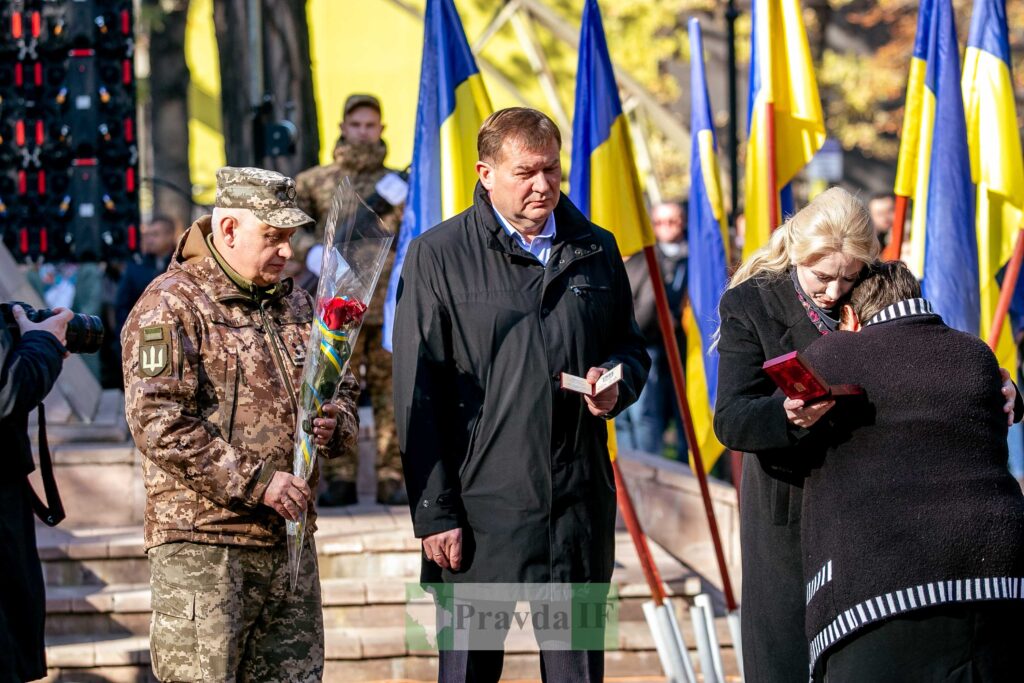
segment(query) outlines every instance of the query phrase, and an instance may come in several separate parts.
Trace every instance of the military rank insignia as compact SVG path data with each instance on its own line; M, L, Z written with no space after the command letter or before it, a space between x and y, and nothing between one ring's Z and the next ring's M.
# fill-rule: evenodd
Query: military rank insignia
M144 327L141 331L139 349L139 372L144 377L155 377L170 374L170 327L163 325Z

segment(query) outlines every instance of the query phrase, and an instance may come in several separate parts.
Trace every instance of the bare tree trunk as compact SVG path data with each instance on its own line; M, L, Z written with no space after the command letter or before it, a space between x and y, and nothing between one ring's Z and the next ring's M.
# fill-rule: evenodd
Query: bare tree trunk
M305 0L264 0L264 18L273 17L273 21L266 22L265 43L265 69L267 85L273 96L275 118L286 118L294 123L298 131L295 155L278 158L275 168L292 177L299 172L318 163L319 153L319 131L311 68L310 43Z
M290 175L317 163L319 152L319 135L313 87L305 0L262 0L263 56L264 93L272 97L272 113L268 118L275 120L289 119L297 128L296 153L285 156L256 159L255 122L251 84L252 69L257 68L258 61L250 51L248 35L248 14L249 0L214 0L214 17L220 57L222 116L227 162L233 165L256 165L274 169Z
M188 226L192 216L191 185L189 168L188 93L190 74L185 55L185 31L187 22L188 0L179 0L169 3L158 0L144 0L144 15L148 20L150 35L150 84L153 156L153 182L154 213L167 215L181 225Z
M214 22L220 63L222 128L225 146L226 164L236 166L254 165L252 96L250 90L250 73L254 63L248 45L246 0L214 0Z

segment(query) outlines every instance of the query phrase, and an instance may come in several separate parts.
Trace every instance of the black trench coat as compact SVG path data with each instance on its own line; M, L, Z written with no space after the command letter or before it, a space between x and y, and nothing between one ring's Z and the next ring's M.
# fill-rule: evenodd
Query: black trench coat
M750 279L725 292L720 302L721 334L718 348L720 359L714 427L719 440L729 448L751 454L743 458L741 493L742 630L744 669L747 683L788 683L807 679L809 668L806 639L803 632L805 598L800 540L800 515L805 465L817 451L813 433L788 423L783 406L785 398L761 367L765 361L794 350L801 351L821 336L797 297L789 272L774 280Z
M525 252L500 225L485 190L478 184L473 206L412 241L403 268L393 337L395 414L416 537L463 528L463 560L460 572L442 572L424 559L423 580L454 582L608 582L614 560L615 486L607 449L606 420L590 414L581 395L559 389L561 371L583 376L590 367L624 365L618 400L610 418L636 400L651 365L633 315L630 288L613 234L591 224L563 195L555 209L556 235L547 267Z

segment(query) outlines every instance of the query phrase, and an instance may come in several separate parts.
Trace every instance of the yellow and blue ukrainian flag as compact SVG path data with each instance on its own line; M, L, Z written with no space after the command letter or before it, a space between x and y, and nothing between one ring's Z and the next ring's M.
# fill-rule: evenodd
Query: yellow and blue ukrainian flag
M949 326L975 335L979 334L980 311L977 237L975 228L974 197L963 100L960 82L959 54L951 0L935 0L930 13L926 45L924 89L922 94L914 212L914 231L924 238L921 276L923 292Z
M964 102L972 178L976 185L976 226L979 258L980 330L982 338L988 338L1000 291L999 277L1012 255L1016 237L1024 219L1024 166L1014 96L1005 0L975 0L961 83ZM1002 367L1013 368L1018 364L1011 324L1004 324L995 351Z
M410 241L435 225L471 206L476 182L477 136L481 124L492 112L492 107L453 0L427 0L424 19L424 40L421 65L419 96L409 194L399 234L395 261L389 282L384 314L384 347L390 351L397 287L405 254Z
M597 0L586 0L583 12L576 86L572 152L569 181L570 199L591 221L614 233L622 256L629 256L654 243L654 237L635 165L628 123L622 109Z
M691 49L691 125L692 143L690 161L691 180L688 211L688 304L685 309L683 323L686 334L687 396L694 428L706 470L710 470L724 450L713 431L713 409L716 397L719 356L712 346L713 337L719 326L718 302L727 285L728 236L718 170L716 137L713 125L704 64L700 23L695 17L689 20L689 37Z
M824 144L826 136L824 119L799 0L752 0L751 52L748 105L748 137L745 173L745 203L746 229L743 253L744 260L766 244L775 225L771 225L772 203L777 224L784 219L784 211L792 210L791 206L779 206L780 191L790 205L788 184ZM774 183L769 171L774 166Z
M654 237L636 170L628 124L622 109L597 0L586 0L583 11L578 60L573 129L573 144L569 181L570 199L591 221L613 233L623 257L629 256L655 243ZM614 425L609 423L608 447L612 458L618 456Z

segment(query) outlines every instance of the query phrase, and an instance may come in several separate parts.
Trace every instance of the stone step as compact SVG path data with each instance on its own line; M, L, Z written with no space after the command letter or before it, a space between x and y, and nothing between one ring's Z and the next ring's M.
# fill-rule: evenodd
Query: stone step
M437 652L410 650L405 626L389 627L328 628L325 633L325 682L340 682L385 680L436 681ZM113 683L151 681L149 645L147 636L50 637L47 642L48 681L106 680ZM642 622L625 622L620 625L619 649L606 652L606 681L662 681L660 666L647 625ZM511 632L506 641L506 653L503 679L539 679L537 646L530 632ZM723 639L723 661L729 680L738 680L735 656L728 640ZM718 632L726 639L729 633L723 623L718 623ZM696 667L700 668L692 645L689 652ZM684 640L691 645L692 637L684 627Z
M144 635L148 633L151 609L149 583L102 585L92 584L52 586L47 589L46 610L46 634L52 636L89 635ZM416 600L408 597L419 593L416 575L399 578L327 578L322 580L322 595L325 624L329 627L359 627L366 624L378 626L403 626L409 610L415 607ZM631 582L629 572L625 570L614 576L619 597L619 619L639 621L643 619L642 603L650 598L646 584ZM681 597L681 604L689 604L689 598L701 587L696 577L687 577L667 584L668 595Z
M73 529L103 527L119 527L138 524L142 522L145 506L145 491L141 476L142 456L129 441L121 443L91 442L70 442L51 446L54 469L66 514L61 529ZM37 491L42 491L38 470L31 475Z
M319 517L316 537L321 578L406 578L419 576L420 567L420 543L413 535L407 509L366 504L349 508L329 509ZM144 554L141 528L135 526L80 529L49 528L40 526L37 530L40 557L43 562L45 579L48 586L144 584L149 580L148 562ZM680 594L690 595L700 592L695 574L652 542L652 553L666 583L674 585L681 581L690 581L690 588L676 587ZM625 584L643 584L643 578L629 537L621 530L617 536L617 576L626 572Z
M410 651L406 643L406 624L415 622L433 630L434 608L429 598L407 599L409 585L417 585L420 556L419 543L413 536L407 510L370 504L325 511L319 522L317 545L321 568L328 653L325 681L436 680L436 654ZM141 528L131 526L88 529L40 529L40 545L48 586L48 635L52 680L149 681L147 633L150 619L148 562L143 553ZM618 650L607 653L608 680L628 676L659 680L660 666L641 609L650 594L629 536L620 530L617 535L615 582L620 598ZM688 598L706 588L707 583L653 542L651 552L675 603L687 643L694 642L687 613ZM509 634L506 678L536 680L539 676L535 643L529 628ZM727 627L721 622L718 630L728 661L732 658Z
M47 400L47 439L50 446L75 442L94 442L123 443L129 441L130 435L125 418L123 391L115 389L103 390L95 415L90 422L84 422L77 419L57 400ZM36 434L36 412L30 414L29 434Z

